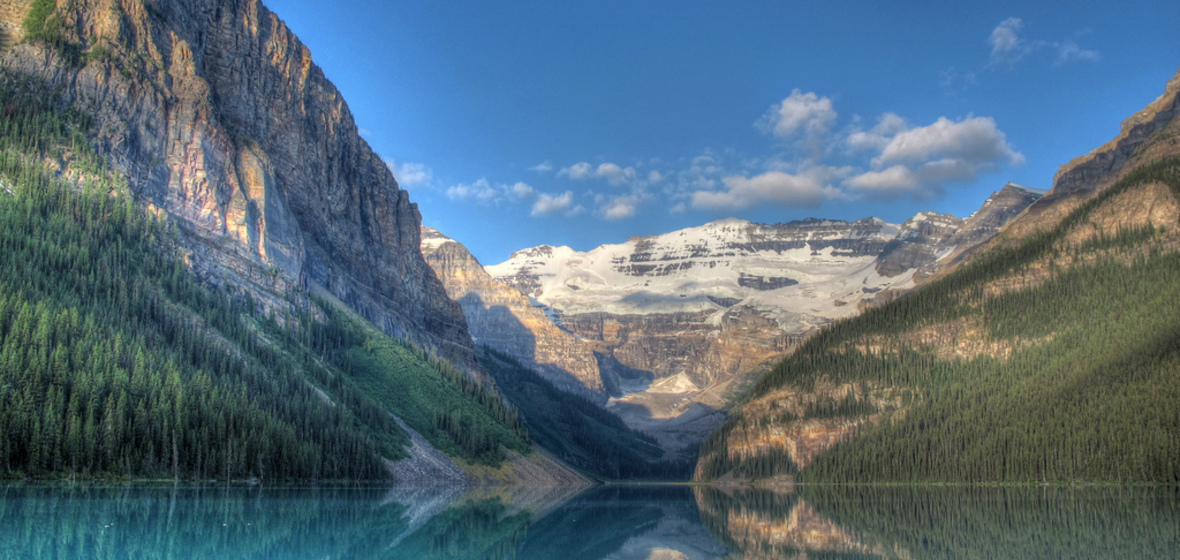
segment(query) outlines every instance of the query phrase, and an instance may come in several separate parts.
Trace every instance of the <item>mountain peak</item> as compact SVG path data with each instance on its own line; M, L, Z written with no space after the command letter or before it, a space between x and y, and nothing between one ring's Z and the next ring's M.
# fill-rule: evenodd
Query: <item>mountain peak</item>
M1016 190L1021 191L1039 196L1042 196L1049 191L1045 189L1038 189L1011 182L1009 182L1001 189L1001 193L1007 190Z

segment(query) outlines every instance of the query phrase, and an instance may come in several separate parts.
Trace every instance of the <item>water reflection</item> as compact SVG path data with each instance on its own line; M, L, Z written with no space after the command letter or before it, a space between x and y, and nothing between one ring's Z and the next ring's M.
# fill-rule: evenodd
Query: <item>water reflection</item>
M173 559L198 558L362 558L572 560L625 559L798 558L1176 558L1180 545L1180 493L1175 489L1114 489L854 488L804 487L788 492L702 487L601 487L572 496L569 489L417 489L122 486L15 486L0 487L0 558L118 558Z
M1180 558L1180 493L1177 489L1135 488L809 487L799 487L797 491L780 492L699 488L695 491L705 525L743 558L897 558L902 559L1079 558L1112 558L1135 559Z

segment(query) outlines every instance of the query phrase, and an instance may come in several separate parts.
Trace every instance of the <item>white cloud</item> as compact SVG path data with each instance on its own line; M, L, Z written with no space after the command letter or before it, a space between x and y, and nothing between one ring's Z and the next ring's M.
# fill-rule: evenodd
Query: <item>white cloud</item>
M852 152L877 151L883 150L889 143L889 138L906 129L908 125L905 119L893 113L885 113L878 118L878 124L868 131L854 130L844 141Z
M656 170L652 170L648 176L648 183L657 183L663 180L663 176L660 172Z
M1014 17L1010 17L999 24L993 29L987 42L992 47L989 65L1013 64L1021 59L1029 51L1029 47L1019 36L1019 32L1024 26L1022 19Z
M497 204L532 199L536 193L532 186L522 182L518 182L511 185L505 184L493 184L484 177L470 184L458 184L450 187L445 191L449 200L467 202L472 201L482 204Z
M596 171L597 176L606 179L611 185L618 186L631 182L636 177L636 170L631 167L623 168L616 164L612 163L604 163L599 165Z
M431 168L425 164L409 162L398 164L395 160L384 158L384 162L393 174L400 187L404 189L410 189L430 186L433 181L433 172Z
M546 160L546 161L528 168L529 171L545 174L554 171L554 166L550 161Z
M731 176L723 179L724 191L699 191L692 194L692 205L696 208L711 210L739 210L763 203L768 203L786 206L815 208L828 198L838 198L842 196L838 189L827 184L827 179L832 170L816 168L799 174L793 174L782 171L770 171L753 177Z
M1005 162L1012 163L1023 163L1023 156L1013 150L991 117L975 117L956 122L941 116L935 123L927 126L908 129L893 136L872 163L877 168L896 163L911 164L946 158L961 160L974 165Z
M634 195L624 195L615 198L606 203L600 210L603 217L608 220L617 220L627 218L634 216L636 212L636 208L639 203L639 198Z
M590 163L585 162L581 162L571 166L563 168L557 172L558 176L567 176L571 179L576 180L582 180L592 178L594 175L594 170Z
M531 213L532 216L544 216L557 214L567 212L571 210L573 206L573 192L568 190L560 195L556 195L545 193L540 193L533 205Z
M899 129L891 135L871 131L846 141L864 147L877 147L879 154L870 161L872 169L846 179L843 184L851 190L877 197L892 198L903 195L925 198L941 192L946 184L973 180L983 173L997 170L1001 164L1023 165L1024 156L1013 149L992 118L972 117L957 122L941 117L929 126ZM887 122L883 115L879 128ZM898 121L889 126L895 129Z
M513 185L511 189L514 195L518 198L529 198L533 196L534 190L531 186L522 182L518 182Z
M845 182L850 187L861 190L894 194L897 193L918 190L919 184L910 168L900 165L896 165L881 171L870 171L849 179Z
M763 130L783 139L795 137L800 133L807 138L813 138L825 135L838 116L829 98L819 96L813 92L804 92L795 88L791 94L780 103L773 105L770 111L756 124Z
M832 146L843 145L842 156L849 165L836 167L812 156L792 160L789 155L742 162L738 165L722 165L712 152L696 159L690 167L679 174L678 190L664 189L670 199L688 201L696 209L733 212L763 204L814 208L829 200L862 198L929 197L939 193L949 184L974 180L981 174L998 170L1003 164L1021 165L1025 158L1013 148L992 117L970 117L954 120L943 117L926 126L913 126L897 113L883 113L867 131L856 126L845 129L832 139ZM825 151L824 158L836 152Z
M1035 39L1029 40L1019 36L1025 24L1020 18L1012 17L1003 21L993 29L987 41L991 48L988 67L1011 67L1026 57L1040 51L1054 52L1054 63L1059 64L1074 62L1096 62L1101 59L1098 51L1085 49L1072 40L1067 40L1058 42Z
M1081 48L1075 41L1065 41L1056 45L1057 53L1056 63L1061 64L1077 61L1092 62L1096 62L1100 60L1100 53L1095 50L1089 50Z
M446 192L448 198L455 201L469 201L473 200L483 203L493 202L498 198L500 191L491 185L486 178L482 178L470 184L459 184L449 187Z
M557 176L566 176L573 180L585 180L595 178L601 178L607 180L612 186L619 186L630 183L636 178L637 172L633 167L623 167L613 163L603 163L595 167L587 162L581 162L558 170Z

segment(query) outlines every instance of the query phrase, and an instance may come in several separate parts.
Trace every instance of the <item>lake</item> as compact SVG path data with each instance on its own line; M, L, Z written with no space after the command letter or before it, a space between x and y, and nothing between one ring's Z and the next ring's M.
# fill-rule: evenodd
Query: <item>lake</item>
M1180 558L1180 489L1122 488L803 487L783 492L676 486L605 486L574 494L562 489L415 489L186 486L0 485L0 559L178 559L201 558L288 559L557 559L562 560L756 558L980 558Z

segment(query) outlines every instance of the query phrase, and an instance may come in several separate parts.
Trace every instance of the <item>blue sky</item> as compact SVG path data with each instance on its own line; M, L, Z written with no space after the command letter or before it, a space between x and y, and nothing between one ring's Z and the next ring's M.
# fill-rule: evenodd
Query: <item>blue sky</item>
M815 216L853 220L873 215L897 223L924 209L967 216L1007 181L1048 190L1057 167L1116 136L1121 121L1156 98L1180 65L1180 2L1127 2L738 2L654 1L368 2L357 0L265 0L312 50L313 58L343 93L366 139L388 162L423 214L423 221L465 244L485 265L500 262L517 249L543 244L566 245L582 250L734 216L768 224Z

